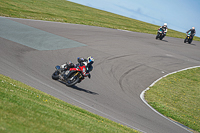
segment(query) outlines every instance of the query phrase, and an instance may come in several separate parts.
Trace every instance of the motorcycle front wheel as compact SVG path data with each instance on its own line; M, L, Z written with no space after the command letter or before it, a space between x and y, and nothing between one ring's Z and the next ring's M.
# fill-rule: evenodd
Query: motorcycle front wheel
M66 83L66 85L70 87L74 85L79 82L80 82L79 74L75 73L73 73L67 78Z

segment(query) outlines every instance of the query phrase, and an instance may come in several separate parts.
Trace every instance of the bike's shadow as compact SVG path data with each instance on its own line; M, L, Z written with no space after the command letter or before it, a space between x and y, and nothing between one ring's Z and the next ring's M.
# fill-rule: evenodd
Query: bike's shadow
M81 91L91 94L95 95L99 95L99 94L88 90L84 89L81 88L76 86L72 86L71 88Z
M74 85L75 86L72 86L70 87L76 90L85 92L91 94L96 95L100 95L98 93L94 92L81 88ZM58 82L59 82L66 85L67 84L63 82L58 80Z
M184 44L186 44L194 46L196 46L196 44L192 43L191 44L187 43Z
M191 43L190 45L196 46L196 44Z
M166 40L161 40L161 41L165 42L169 42Z
M165 42L169 42L166 40L155 39L157 40Z

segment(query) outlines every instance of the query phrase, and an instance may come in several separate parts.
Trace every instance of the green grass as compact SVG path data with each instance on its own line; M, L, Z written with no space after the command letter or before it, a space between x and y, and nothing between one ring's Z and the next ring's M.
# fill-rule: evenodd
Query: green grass
M195 69L191 69L176 73L168 76L164 78L159 81L145 93L145 98L148 103L154 108L158 111L166 116L171 118L175 120L196 131L200 132L200 68L193 68Z
M24 84L18 81L9 78L0 74L0 132L3 133L15 132L18 133L26 133L61 133L72 132L79 133L77 132L83 133L87 133L91 132L92 133L97 132L101 133L104 132L110 133L119 132L124 133L137 132L137 131L122 125L84 110L78 107L69 104L56 98Z
M1 0L0 3L0 16L12 17L30 19L41 20L61 22L68 23L72 23L79 24L96 26L103 27L118 29L127 30L136 32L140 32L152 34L156 34L157 30L160 26L147 23L126 17L115 14L100 10L73 3L65 0L11 0ZM179 38L185 38L185 33L183 33L173 30L169 29L167 35L167 36ZM194 40L200 41L200 38L195 36Z

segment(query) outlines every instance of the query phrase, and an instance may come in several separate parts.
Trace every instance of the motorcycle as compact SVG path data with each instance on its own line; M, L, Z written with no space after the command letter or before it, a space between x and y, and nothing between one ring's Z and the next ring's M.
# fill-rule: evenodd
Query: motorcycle
M85 79L85 77L89 77L90 79L90 73L88 73L86 72L87 68L87 67L83 65L84 66L78 66L75 68L71 68L65 67L67 68L61 68L60 66L56 66L55 69L56 69L54 73L52 75L52 79L57 80L58 80L65 83L68 87L69 85L69 87L81 82L81 81Z
M192 42L193 38L190 32L186 34L186 39L185 37L184 43L188 42L190 44Z
M157 40L159 38L161 41L164 37L164 30L161 28L159 28L157 33L156 38Z

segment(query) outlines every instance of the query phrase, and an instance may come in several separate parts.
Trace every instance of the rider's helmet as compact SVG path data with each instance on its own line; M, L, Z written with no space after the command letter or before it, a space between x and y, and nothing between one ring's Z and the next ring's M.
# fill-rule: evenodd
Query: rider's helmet
M93 64L94 62L94 58L90 56L87 58L88 64Z
M167 27L167 23L164 23L164 27Z
M192 27L192 29L195 29L195 27Z

